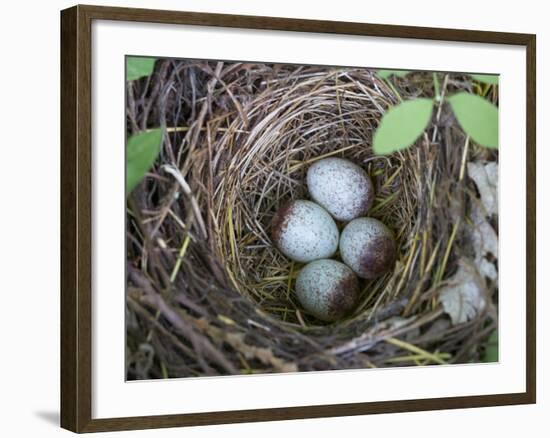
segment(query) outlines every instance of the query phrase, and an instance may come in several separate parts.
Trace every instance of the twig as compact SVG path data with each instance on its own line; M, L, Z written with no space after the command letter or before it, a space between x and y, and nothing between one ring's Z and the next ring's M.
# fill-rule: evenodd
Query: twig
M202 217L198 203L184 177L180 171L174 165L166 164L162 165L162 169L173 176L177 181L180 185L185 195L189 197L194 214L194 216L198 222L201 231L204 238L207 239L208 235L205 224Z

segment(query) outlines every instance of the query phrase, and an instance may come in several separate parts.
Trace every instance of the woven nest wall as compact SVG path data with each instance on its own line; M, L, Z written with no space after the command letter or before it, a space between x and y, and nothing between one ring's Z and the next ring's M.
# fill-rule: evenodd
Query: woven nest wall
M453 281L460 266L471 266L476 256L469 220L471 205L479 202L479 192L466 173L466 163L472 160L497 161L497 154L470 144L444 105L439 106L430 127L414 146L388 156L376 156L371 149L372 136L384 112L402 98L431 93L430 77L419 72L414 81L397 80L392 88L368 69L312 67L258 64L160 60L152 77L129 84L127 94L127 120L129 133L157 126L165 126L167 132L157 164L128 200L127 374L131 379L362 368L478 361L488 335L496 326L497 280L479 277L489 306L467 321L454 325L442 307L438 295ZM360 301L355 311L346 319L327 325L305 312L295 297L293 284L302 265L286 258L272 245L270 223L279 206L291 199L308 199L305 177L309 164L328 156L344 157L362 166L372 178L377 195L369 215L380 219L396 233L398 255L394 270L374 280L361 282ZM446 75L445 90L467 89L471 83L460 75Z

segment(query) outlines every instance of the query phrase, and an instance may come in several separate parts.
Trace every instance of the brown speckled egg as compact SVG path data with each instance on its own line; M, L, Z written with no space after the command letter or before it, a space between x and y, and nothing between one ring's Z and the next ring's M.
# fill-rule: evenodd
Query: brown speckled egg
M349 267L338 261L327 259L313 261L306 265L299 273L296 283L296 294L303 307L317 318L323 321L335 321L348 314L356 305L359 294L359 286L357 277Z
M304 200L294 200L281 207L273 218L272 225L272 236L273 240L282 253L291 259L300 262L306 263L314 260L331 257L337 251L339 235L336 224L328 212L318 205L310 201Z
M341 234L339 247L342 260L360 277L367 279L371 279L381 275L391 269L394 265L396 257L396 245L394 235L383 223L376 219L368 217L355 219L347 224Z
M307 176L307 185L311 198L322 206L336 219L342 221L348 221L366 214L373 202L375 193L370 177L361 167L345 159L332 157L319 160L308 169Z

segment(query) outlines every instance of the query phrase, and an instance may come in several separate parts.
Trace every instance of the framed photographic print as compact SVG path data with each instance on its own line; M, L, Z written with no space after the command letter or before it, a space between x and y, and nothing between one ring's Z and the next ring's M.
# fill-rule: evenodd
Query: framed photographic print
M61 12L62 209L61 426L77 432L135 429L535 403L535 35L522 34L88 6L76 6Z

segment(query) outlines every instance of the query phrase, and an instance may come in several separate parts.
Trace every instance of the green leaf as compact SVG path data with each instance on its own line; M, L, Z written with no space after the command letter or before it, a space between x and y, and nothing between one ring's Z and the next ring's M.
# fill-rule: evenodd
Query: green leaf
M374 135L373 148L376 154L389 154L395 151L403 149L413 144L424 131L431 119L433 104L432 99L420 98L419 99L409 100L389 109L383 117L377 130Z
M140 133L132 136L127 140L127 151L126 160L127 164L126 183L126 192L128 196L134 188L142 179L146 173L151 167L159 154L163 135L163 129L154 129L147 132Z
M461 92L447 98L462 129L477 143L483 146L491 148L498 148L498 108L494 105L480 96L465 92Z
M473 74L469 75L474 79L480 82L487 83L485 84L498 85L499 83L499 76L497 75L474 74Z
M378 76L384 79L388 78L392 75L400 77L403 77L409 73L410 73L410 71L398 70L378 70L377 72Z
M154 69L156 58L134 57L127 57L126 80L131 81L138 79L142 77L151 75Z
M499 358L499 350L498 335L498 331L494 330L491 334L487 342L486 348L484 353L481 358L482 362L498 362Z

